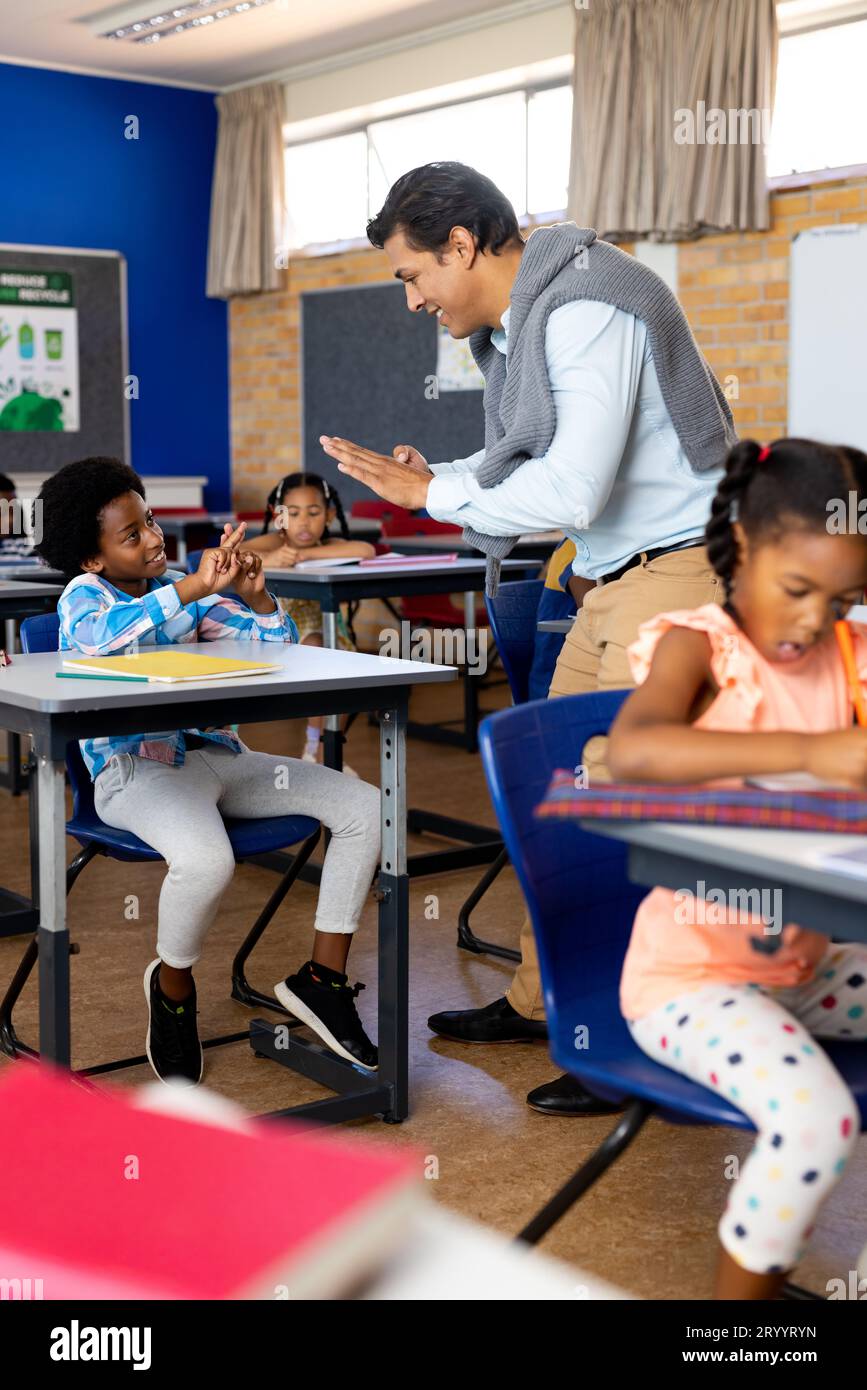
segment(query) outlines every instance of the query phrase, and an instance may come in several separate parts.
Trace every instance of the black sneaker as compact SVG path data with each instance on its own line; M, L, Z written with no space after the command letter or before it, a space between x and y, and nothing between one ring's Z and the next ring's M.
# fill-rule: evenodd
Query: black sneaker
M355 998L365 986L361 983L350 988L345 976L333 971L324 971L319 978L321 968L308 961L298 972L275 986L275 995L288 1012L311 1028L327 1046L339 1056L368 1070L375 1070L378 1065L377 1049L365 1033L356 1009Z
M160 960L156 959L148 967L144 976L144 989L149 1011L149 1025L146 1040L147 1056L157 1077L164 1082L185 1080L195 1085L201 1081L203 1070L203 1051L198 1037L196 1019L196 993L194 985L192 995L180 1004L174 1005L161 994L158 982Z

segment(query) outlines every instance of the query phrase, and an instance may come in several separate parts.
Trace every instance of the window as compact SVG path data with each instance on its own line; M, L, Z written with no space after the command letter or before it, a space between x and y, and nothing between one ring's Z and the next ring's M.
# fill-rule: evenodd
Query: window
M785 37L780 42L776 95L767 167L768 177L867 163L867 21L858 21Z
M290 249L313 243L357 238L363 236L367 217L368 196L366 168L367 139L364 131L288 147L285 152L286 194L288 217L287 237Z
M458 160L482 171L493 180L520 213L525 210L526 124L526 98L522 91L448 106L422 113L372 123L367 128L371 161L371 216L380 209L390 187L400 175L417 166L436 160Z
M484 171L510 199L518 216L565 208L571 140L571 86L562 84L538 90L520 89L372 122L352 133L288 146L286 150L286 195L288 207L288 247L295 249L312 244L363 238L367 221L379 211L393 182L411 168L438 159L456 159Z
M373 121L348 133L291 145L285 150L289 248L364 238L366 222L379 211L392 184L403 172L434 159L458 159L485 172L510 199L518 216L564 213L567 201L572 115L571 84L552 78L548 82ZM867 162L867 19L799 33L784 34L780 42L776 98L768 160L769 178Z
M571 86L559 86L530 94L528 98L528 113L527 143L528 149L527 202L526 211L532 214L566 210L571 139L572 103Z

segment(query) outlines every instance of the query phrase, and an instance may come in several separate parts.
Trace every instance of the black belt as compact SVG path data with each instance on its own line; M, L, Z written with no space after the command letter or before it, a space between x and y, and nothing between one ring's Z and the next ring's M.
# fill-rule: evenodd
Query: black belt
M603 585L618 580L630 569L642 563L643 560L648 562L664 555L688 548L695 548L703 543L700 538L694 538L686 542L642 551L635 554L618 569L601 577L599 581Z

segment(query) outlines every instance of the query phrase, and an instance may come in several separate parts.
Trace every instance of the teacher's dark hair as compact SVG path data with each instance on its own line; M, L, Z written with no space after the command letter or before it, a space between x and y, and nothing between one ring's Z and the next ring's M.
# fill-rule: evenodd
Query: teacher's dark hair
M145 500L145 487L138 473L115 457L90 457L66 465L44 481L34 508L41 506L42 540L34 549L50 566L71 577L81 572L83 562L96 556L100 550L102 511L113 501L130 492L136 492Z
M713 501L706 531L707 556L730 596L738 560L738 548L732 524L737 520L749 538L776 540L786 531L801 528L834 532L829 522L834 503L854 492L859 500L867 497L867 455L853 446L830 445L799 438L785 438L764 447L754 440L741 440L727 455L724 475Z
M393 234L401 230L411 249L439 254L447 243L452 227L461 226L473 233L480 251L496 254L505 246L521 240L517 217L510 202L491 180L471 167L455 161L437 161L413 169L403 175L392 185L382 209L367 225L367 236L372 245L380 249Z

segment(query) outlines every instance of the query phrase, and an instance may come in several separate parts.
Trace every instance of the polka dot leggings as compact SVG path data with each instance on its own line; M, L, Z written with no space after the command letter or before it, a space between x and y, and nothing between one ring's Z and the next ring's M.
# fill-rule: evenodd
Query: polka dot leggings
M831 946L808 984L796 988L770 989L756 985L711 984L679 997L628 1025L637 1045L654 1060L721 1094L750 1117L759 1135L732 1189L718 1229L722 1245L739 1265L757 1274L790 1270L802 1258L820 1206L839 1179L859 1136L860 1118L851 1092L815 1038L867 1040L867 947L858 943Z

